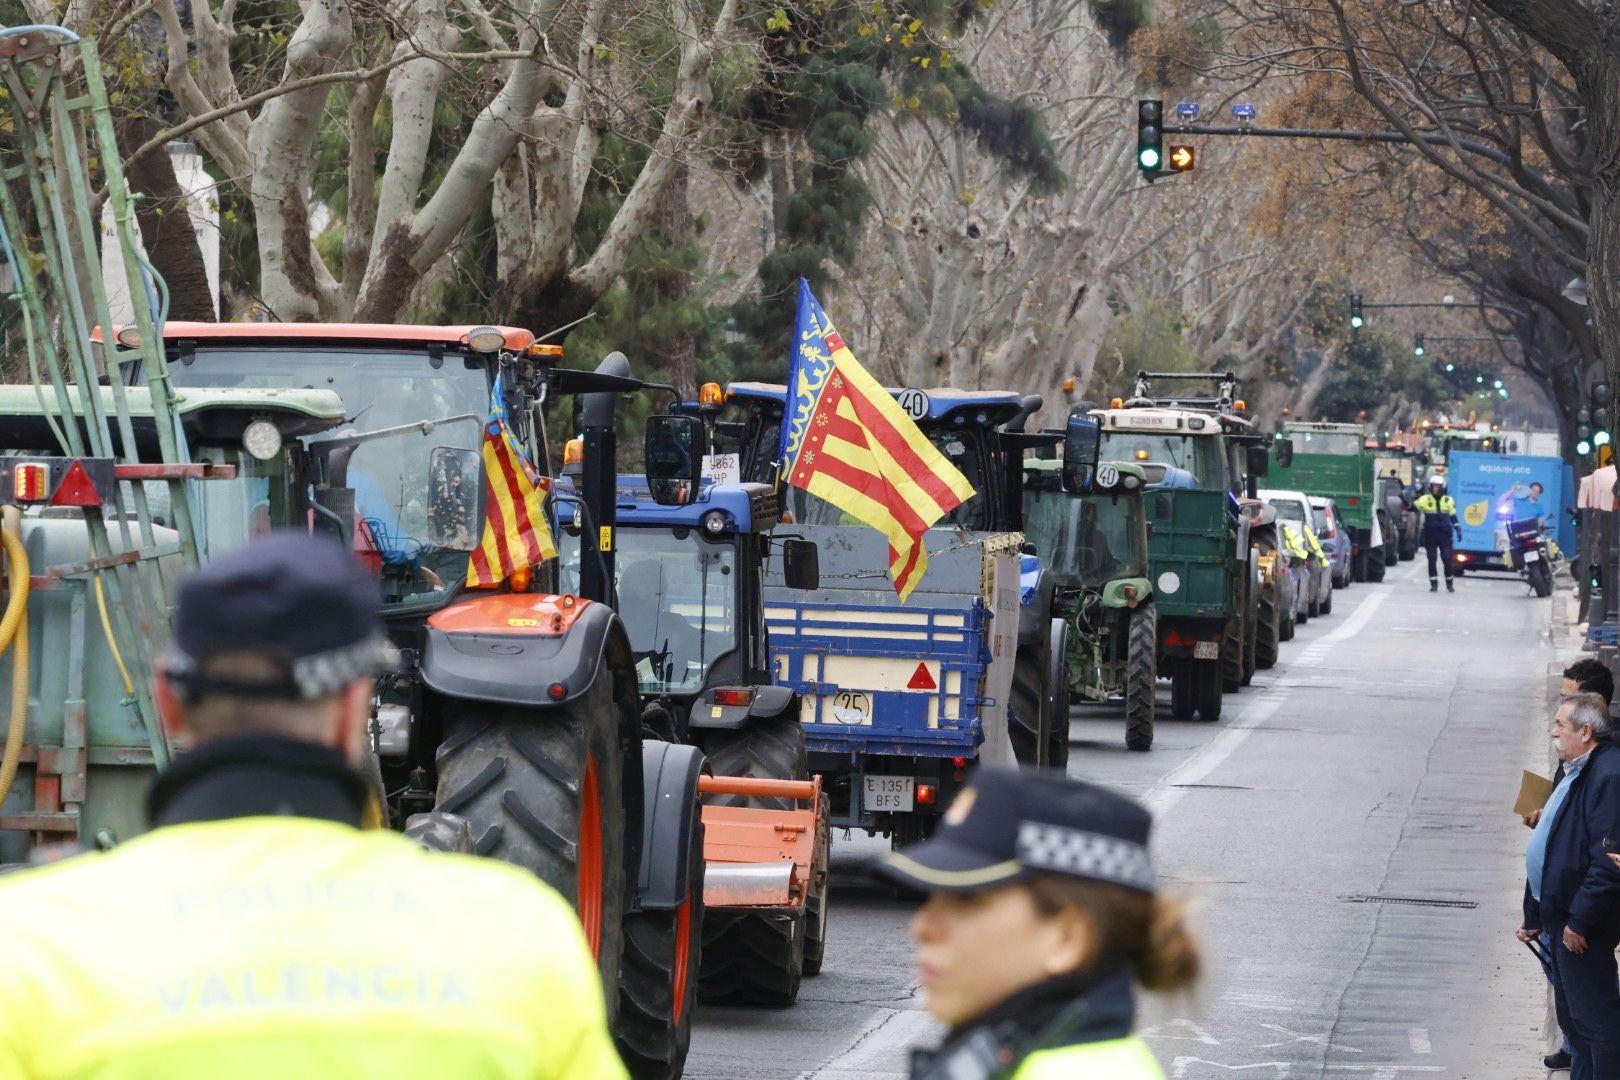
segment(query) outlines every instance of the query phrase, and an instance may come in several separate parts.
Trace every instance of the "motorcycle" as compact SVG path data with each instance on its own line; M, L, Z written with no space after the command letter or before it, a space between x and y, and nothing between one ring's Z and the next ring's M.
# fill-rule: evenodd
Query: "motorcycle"
M1511 521L1507 522L1508 553L1514 569L1524 575L1537 597L1544 598L1551 595L1553 567L1555 553L1542 521L1536 518Z

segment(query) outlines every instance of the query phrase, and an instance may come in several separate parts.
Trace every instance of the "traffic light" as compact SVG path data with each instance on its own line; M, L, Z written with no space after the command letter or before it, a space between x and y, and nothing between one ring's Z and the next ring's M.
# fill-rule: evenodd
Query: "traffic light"
M1363 312L1363 303L1361 294L1352 294L1350 298L1350 325L1352 329L1360 329L1365 323Z
M1151 179L1161 171L1163 162L1162 141L1162 125L1163 105L1160 99L1143 99L1138 102L1138 141L1137 162L1139 169Z
M1414 356L1421 357L1425 354L1424 337L1424 333L1416 333L1414 341Z
M1610 386L1602 380L1590 386L1588 395L1593 432L1591 439L1592 450L1598 450L1611 444L1611 437L1609 429L1609 406L1611 398Z
M1171 145L1168 149L1168 163L1171 171L1178 172L1190 171L1195 168L1196 160L1195 147L1184 145Z
M1455 372L1455 364L1449 361L1445 363L1444 368L1445 372L1449 374Z

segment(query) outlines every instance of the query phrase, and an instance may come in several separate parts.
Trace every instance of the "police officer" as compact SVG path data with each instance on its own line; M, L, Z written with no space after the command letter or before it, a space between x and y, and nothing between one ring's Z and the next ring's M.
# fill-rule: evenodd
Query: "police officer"
M1427 556L1431 592L1438 591L1438 577L1436 569L1437 551L1442 558L1447 592L1453 592L1454 561L1453 535L1460 539L1460 525L1457 519L1454 499L1447 493L1445 477L1438 473L1430 473L1428 490L1416 500L1414 507L1424 514L1422 540Z
M399 834L357 828L369 787L355 767L365 753L373 680L390 654L380 618L378 586L349 551L324 538L279 532L211 562L181 585L171 650L154 683L165 729L191 746L157 777L147 800L154 830L102 854L86 854L0 879L0 927L9 927L0 972L0 1077L149 1078L621 1078L624 1074L605 1025L603 993L580 926L566 901L527 872L493 860L424 851Z
M951 1028L940 1050L913 1053L911 1077L922 1080L1162 1080L1162 1072L1143 1041L1132 1036L1134 983L1159 992L1186 988L1198 977L1199 955L1176 903L1156 892L1148 841L1152 817L1141 805L1112 791L1054 773L982 768L954 799L934 837L888 856L878 869L892 878L930 895L910 924L929 1012Z

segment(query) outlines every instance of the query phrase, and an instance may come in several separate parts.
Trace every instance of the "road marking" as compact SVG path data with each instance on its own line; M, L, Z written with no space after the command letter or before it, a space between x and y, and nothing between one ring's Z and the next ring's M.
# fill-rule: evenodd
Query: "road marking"
M1235 752L1255 729L1264 725L1285 703L1288 681L1285 677L1251 701L1235 722L1228 726L1190 758L1166 774L1142 800L1160 822L1185 796L1189 789L1184 785L1195 784L1211 774ZM1341 626L1310 646L1300 658L1290 660L1287 669L1291 674L1299 666L1311 666L1321 660L1332 647L1353 636L1366 626L1377 610L1392 593L1384 590L1371 594ZM1305 657L1315 651L1315 659L1308 662Z
M939 1041L943 1029L926 1011L919 1009L907 1010L884 1010L875 1015L850 1041L845 1050L814 1069L801 1073L798 1080L841 1080L846 1077L868 1078L882 1075L905 1076L909 1047ZM896 1072L879 1072L884 1066Z
M1432 1053L1432 1044L1428 1028L1411 1028L1408 1033L1410 1048L1415 1055L1427 1055Z
M1344 1052L1361 1054L1362 1050L1341 1044L1330 1045L1331 1031L1320 1035L1313 1035L1297 1032L1277 1024L1263 1023L1260 1027L1291 1038L1287 1041L1256 1045L1255 1049L1268 1049L1300 1042L1309 1043Z
M1181 1041L1193 1041L1212 1046L1218 1046L1222 1044L1202 1027L1189 1019L1177 1018L1144 1029L1138 1032L1139 1037L1146 1039L1167 1039ZM1173 1028L1186 1030L1192 1033L1187 1035L1172 1035L1166 1030Z

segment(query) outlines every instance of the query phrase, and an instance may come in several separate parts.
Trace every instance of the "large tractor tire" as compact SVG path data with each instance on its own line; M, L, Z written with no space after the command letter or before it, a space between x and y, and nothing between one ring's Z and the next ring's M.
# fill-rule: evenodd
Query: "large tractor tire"
M1052 745L1052 720L1047 682L1050 663L1050 638L1039 644L1031 644L1019 648L1016 657L1011 692L1011 707L1008 712L1008 731L1017 762L1022 766L1033 768L1047 765ZM1066 749L1067 725L1065 721L1064 733Z
M780 1006L791 1005L797 998L803 973L806 944L806 911L793 914L731 914L718 911L707 913L703 927L702 958L698 991L701 1000ZM795 709L788 714L754 720L734 732L708 732L703 741L712 772L718 776L803 780L809 777L804 731ZM705 803L771 809L793 808L790 800L730 795L705 796Z
M1319 613L1324 616L1332 613L1334 600L1333 595L1333 588L1330 580L1330 587L1320 605Z
M1260 600L1256 650L1256 667L1263 669L1269 669L1275 666L1280 654L1280 586L1274 578L1270 584L1262 587Z
M1244 650L1246 634L1246 628L1239 614L1235 611L1227 616L1224 627L1219 660L1221 689L1226 693L1237 693L1243 687L1243 674L1245 663Z
M1223 699L1222 688L1222 664L1216 661L1193 661L1192 666L1195 672L1195 702L1200 720L1211 723L1218 721L1221 715Z
M1170 662L1170 674L1172 685L1171 701L1173 717L1178 720L1190 720L1196 711L1194 662L1188 658L1172 658Z
M1351 580L1357 583L1368 582L1368 553L1366 548L1362 547L1354 551L1351 562Z
M1131 610L1128 635L1125 689L1125 741L1127 749L1135 751L1148 751L1153 743L1157 687L1156 654L1156 612L1152 606L1144 606Z
M621 973L619 1014L614 1029L615 1044L633 1080L679 1080L690 1045L692 1019L696 1004L703 928L704 828L699 815L689 839L685 904L673 911L641 911L626 917Z
M604 676L590 692L568 705L544 710L453 700L444 709L444 736L436 755L438 778L436 812L458 816L470 824L474 852L529 869L574 904L600 972L610 1024L616 1019L627 891L623 849L625 824L619 714Z
M1382 556L1382 549L1377 549L1368 553L1366 568L1366 580L1372 583L1378 583L1384 580L1386 572L1386 565Z
M807 977L820 975L824 960L830 898L830 873L822 877L820 889L812 891L807 900L805 944L803 966L803 975ZM821 798L820 827L822 835L822 850L830 852L830 799L824 793Z

